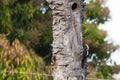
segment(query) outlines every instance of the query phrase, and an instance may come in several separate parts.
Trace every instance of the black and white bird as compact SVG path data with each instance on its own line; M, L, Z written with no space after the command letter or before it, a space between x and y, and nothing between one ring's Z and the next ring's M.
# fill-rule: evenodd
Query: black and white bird
M82 69L84 65L84 64L87 59L87 58L89 55L89 47L86 43L83 47L84 47L83 51L82 60Z

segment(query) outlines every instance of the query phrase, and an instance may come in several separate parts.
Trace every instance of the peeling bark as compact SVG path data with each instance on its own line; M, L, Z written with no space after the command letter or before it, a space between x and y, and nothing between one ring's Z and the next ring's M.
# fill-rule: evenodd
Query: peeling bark
M86 68L87 67L82 68L82 59L83 51L82 34L82 30L81 26L82 18L80 17L83 17L82 7L81 5L83 0L82 1L78 0L48 0L49 6L51 7L53 16L53 24L52 28L53 30L53 55L52 59L53 79L56 80L85 80Z

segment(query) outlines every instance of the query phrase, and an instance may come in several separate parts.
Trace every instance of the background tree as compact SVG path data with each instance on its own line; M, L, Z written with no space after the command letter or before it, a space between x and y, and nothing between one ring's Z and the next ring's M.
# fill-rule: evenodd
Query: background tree
M37 52L36 53L40 55L45 56L45 54L50 52L50 44L52 41L52 30L50 26L52 23L52 18L50 13L49 12L43 15L40 11L41 8L45 6L40 6L41 3L37 4L39 2L41 2L41 0L40 0L37 2L34 0L23 0L25 1L17 0L18 1L14 0L13 1L5 0L1 0L0 5L1 3L0 10L0 24L1 30L0 28L0 33L4 33L8 35L8 37L11 42L16 38L20 40L23 43L29 48L35 49L33 50ZM48 48L47 50L43 50L42 48ZM46 4L47 3L43 1L43 3L44 3ZM44 35L46 36L43 36ZM48 52L45 52L46 51Z
M87 5L86 14L86 19L83 24L84 36L84 42L88 44L90 47L90 51L89 49L90 54L89 58L93 59L91 60L93 61L89 63L98 70L95 70L100 73L96 74L97 78L109 78L111 77L113 73L112 71L112 67L107 65L106 62L110 56L112 52L116 50L117 46L113 46L113 44L111 43L109 43L103 39L107 38L106 37L107 33L104 31L99 29L99 25L102 24L103 24L110 19L109 12L109 10L107 6L105 6L105 0L90 0ZM105 70L107 71L104 71Z
M51 80L52 78L47 76L41 75L39 74L51 74L51 70L49 66L45 66L45 64L42 58L35 54L43 55L39 53L42 51L38 51L40 45L41 48L41 44L43 44L49 46L46 44L49 44L52 39L51 37L50 40L45 40L46 36L42 39L40 36L48 34L52 31L48 32L43 31L46 30L51 30L51 28L49 26L51 22L51 17L50 19L48 13L42 16L42 14L39 9L35 6L33 5L32 1L27 0L21 1L23 0L11 0L13 1L7 0L1 0L0 3L0 64L0 70L2 70L0 74L1 79L23 80L31 80L29 79L36 80L40 79L45 80ZM43 20L45 16L48 16L48 21L45 21ZM45 43L41 43L44 39ZM30 73L35 73L35 75L33 75ZM44 22L45 24L42 23Z
M30 51L21 43L20 43L18 39L16 39L12 42L11 46L9 40L7 39L5 34L0 34L0 64L1 62L0 66L0 70L1 70L0 74L1 80L52 80L52 77L46 76L43 74L51 74L51 71L50 66L45 66L45 64L42 58L34 54L30 54Z

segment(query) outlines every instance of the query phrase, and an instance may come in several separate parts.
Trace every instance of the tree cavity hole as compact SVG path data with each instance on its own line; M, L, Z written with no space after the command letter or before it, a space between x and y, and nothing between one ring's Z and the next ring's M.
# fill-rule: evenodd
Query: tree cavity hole
M72 8L71 6L72 10L75 10L77 7L77 3L73 3Z

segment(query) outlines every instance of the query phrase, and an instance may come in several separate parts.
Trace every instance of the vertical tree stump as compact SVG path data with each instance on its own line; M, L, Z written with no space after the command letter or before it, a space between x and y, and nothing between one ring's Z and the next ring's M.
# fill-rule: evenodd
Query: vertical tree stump
M48 0L49 6L50 6L52 10L53 20L53 27L52 25L53 31L53 55L52 59L53 79L56 80L85 80L85 72L86 72L85 68L83 69L81 64L82 64L83 47L82 38L82 31L81 24L83 16L82 7L81 5L83 0L79 1L81 0Z

